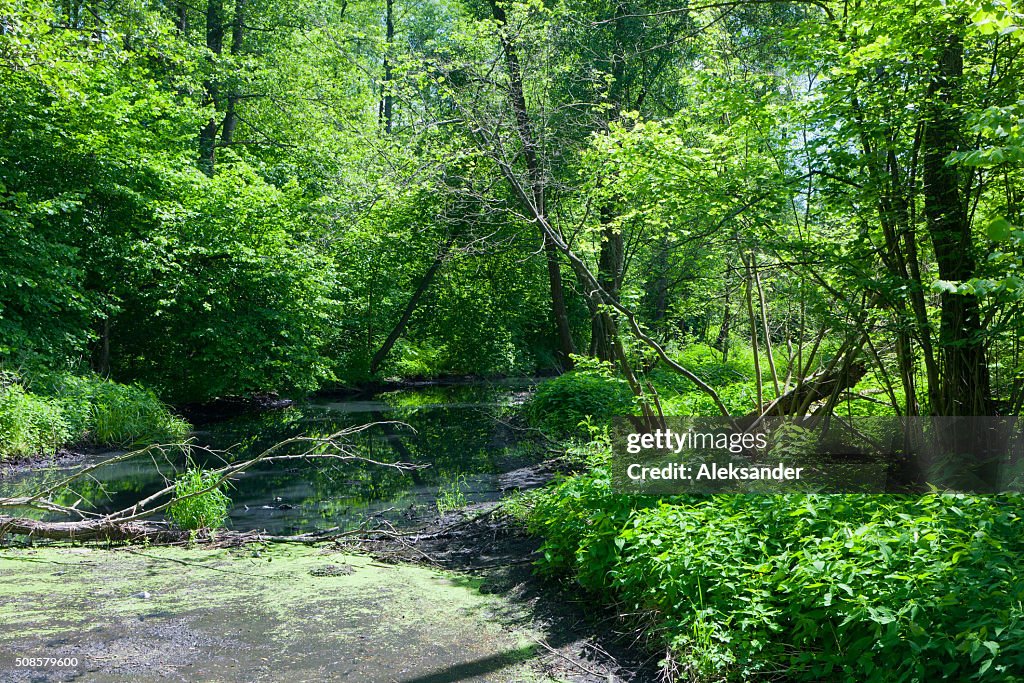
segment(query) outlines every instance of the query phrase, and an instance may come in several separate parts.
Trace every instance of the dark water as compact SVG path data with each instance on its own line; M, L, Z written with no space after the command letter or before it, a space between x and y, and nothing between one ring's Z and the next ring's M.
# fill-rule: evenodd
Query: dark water
M298 533L338 526L354 527L372 513L400 526L435 508L439 490L459 491L469 503L498 499L497 475L541 460L542 448L523 431L507 424L528 394L529 384L514 384L431 387L386 392L352 399L322 399L279 410L239 417L212 425L195 434L197 442L225 452L221 455L193 453L198 464L215 467L225 460L245 459L291 436L322 437L353 426L382 422L349 438L353 452L378 461L426 464L428 468L407 472L361 462L328 460L309 461L295 460L263 464L242 474L228 492L233 502L229 526L237 530L263 529L273 533ZM141 457L104 467L60 496L60 502L71 505L81 498L80 509L117 511L158 490L186 466L184 453L168 459ZM21 495L67 476L74 468L55 468L16 474L0 480L0 495ZM104 453L89 460L95 462L111 455Z

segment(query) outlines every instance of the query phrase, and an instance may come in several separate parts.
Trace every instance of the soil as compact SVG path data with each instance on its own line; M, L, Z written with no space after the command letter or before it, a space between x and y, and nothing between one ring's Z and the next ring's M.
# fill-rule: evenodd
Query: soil
M78 446L66 449L61 449L52 455L41 454L12 461L0 461L0 478L16 473L48 468L64 468L72 466L99 453L108 453L112 455L122 452L114 450L108 447L104 448L94 448L86 446Z

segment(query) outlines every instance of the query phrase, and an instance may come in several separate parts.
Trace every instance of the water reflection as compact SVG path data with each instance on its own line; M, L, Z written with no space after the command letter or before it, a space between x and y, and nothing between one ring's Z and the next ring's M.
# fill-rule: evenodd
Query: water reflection
M262 464L244 473L233 485L230 525L239 530L264 529L272 533L300 533L324 528L357 526L370 514L377 514L397 525L407 524L416 514L434 506L439 487L465 474L464 494L470 503L498 498L497 475L539 460L542 448L508 423L529 389L524 386L461 386L457 387L431 387L381 393L369 398L317 400L282 410L230 419L195 434L201 444L228 451L230 460L249 458L274 444L294 436L324 437L345 428L373 422L382 423L352 436L351 441L357 454L382 462L428 463L430 467L409 473L357 461L290 461ZM107 511L118 510L157 490L185 464L182 453L169 458L137 458L102 468L60 497L69 506L81 498L80 508ZM48 470L17 474L0 481L0 495L23 494L59 480L70 470ZM209 455L203 465L219 466Z

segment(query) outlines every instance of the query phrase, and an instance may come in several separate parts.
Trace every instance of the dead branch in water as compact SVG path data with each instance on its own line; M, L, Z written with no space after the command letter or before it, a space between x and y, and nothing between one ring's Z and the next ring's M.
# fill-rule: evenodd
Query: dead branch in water
M254 457L236 462L226 462L225 454L191 444L158 444L114 456L80 469L58 482L28 496L0 498L0 511L30 510L65 517L57 520L41 520L9 514L0 514L0 540L9 534L54 540L90 541L95 540L175 543L195 538L195 534L174 528L165 522L149 521L151 517L167 510L173 503L210 493L261 463L297 460L355 461L406 471L422 469L430 465L399 462L383 462L357 454L348 440L353 435L383 423L377 422L344 429L325 437L292 437L269 447ZM188 463L193 461L192 452L203 452L220 458L224 465L207 471L210 483L204 488L182 496L175 495L176 482L165 477L165 487L119 510L104 514L77 509L82 500L68 507L54 499L76 482L93 476L98 469L130 459L150 456L156 468L158 456L170 464L170 453L184 449ZM315 542L337 536L337 530L290 537L270 536L253 532L219 532L215 538L220 542L295 540L301 542Z

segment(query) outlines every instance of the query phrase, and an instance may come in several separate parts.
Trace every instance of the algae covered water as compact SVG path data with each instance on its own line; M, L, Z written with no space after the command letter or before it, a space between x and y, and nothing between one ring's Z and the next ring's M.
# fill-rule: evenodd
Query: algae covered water
M522 429L511 425L531 387L528 382L503 383L423 387L307 401L285 408L240 416L196 429L194 440L219 452L215 454L193 451L198 465L219 466L221 459L236 460L252 457L266 448L294 436L323 437L349 427L375 423L350 438L354 453L381 462L398 462L428 465L422 469L405 472L360 461L298 460L262 464L244 473L228 491L232 501L229 526L237 530L263 530L277 534L301 533L336 527L354 527L373 514L400 527L435 509L438 495L448 493L467 503L495 500L500 496L498 475L539 460L541 447ZM187 465L184 453L167 458L139 457L100 468L64 496L67 504L101 512L119 510L160 489ZM66 477L74 469L111 456L103 452L70 466L46 468L17 473L0 480L0 496L25 494Z
M22 682L86 680L96 682L151 681L325 681L433 683L461 681L516 683L551 681L534 662L537 633L513 605L497 596L481 594L474 579L420 567L378 564L370 558L299 545L278 545L269 549L152 548L131 550L55 547L4 550L0 555L0 615L6 627L0 635L0 681ZM42 667L18 665L31 657L51 657L57 663Z

